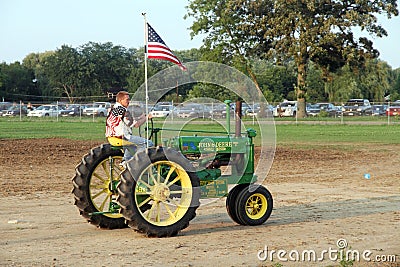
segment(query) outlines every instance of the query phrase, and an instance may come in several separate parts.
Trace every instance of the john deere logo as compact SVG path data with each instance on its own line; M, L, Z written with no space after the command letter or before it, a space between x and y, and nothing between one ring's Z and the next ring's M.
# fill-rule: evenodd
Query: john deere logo
M200 152L205 153L215 152L215 143L212 139L208 138L204 138L199 142L198 147L200 151Z
M209 138L205 138L203 139L202 139L198 146L200 151L203 152L209 152L224 151L228 149L226 148L232 148L232 142L228 141L218 141L216 142Z

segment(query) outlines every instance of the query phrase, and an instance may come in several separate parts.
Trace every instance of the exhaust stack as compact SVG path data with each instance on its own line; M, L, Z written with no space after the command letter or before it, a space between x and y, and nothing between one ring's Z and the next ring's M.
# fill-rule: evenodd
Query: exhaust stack
M235 137L240 137L241 135L241 126L242 108L242 102L239 100L236 101L235 118Z

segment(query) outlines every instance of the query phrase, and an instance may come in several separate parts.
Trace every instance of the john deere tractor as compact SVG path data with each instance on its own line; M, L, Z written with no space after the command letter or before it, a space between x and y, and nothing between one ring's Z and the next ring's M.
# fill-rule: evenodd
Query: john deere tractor
M88 222L101 228L112 229L131 227L149 236L162 237L173 236L188 226L190 221L196 216L196 210L200 205L201 199L210 199L226 197L226 209L232 220L241 225L261 225L268 219L272 211L273 201L271 194L265 187L256 183L254 141L256 131L249 128L243 133L238 126L232 134L230 130L230 101L226 101L227 130L219 132L203 130L189 130L181 129L178 136L161 140L162 144L136 153L125 165L121 164L125 149L135 149L120 139L108 139L109 143L91 149L77 166L75 175L72 180L75 203L81 214ZM169 129L154 128L149 122L148 132L154 144L159 144L159 134ZM236 109L236 116L240 118L240 101Z

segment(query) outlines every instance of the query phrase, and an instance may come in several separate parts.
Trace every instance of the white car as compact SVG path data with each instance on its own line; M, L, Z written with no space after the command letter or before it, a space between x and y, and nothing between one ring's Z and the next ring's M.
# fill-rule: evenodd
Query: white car
M174 107L173 106L172 104L163 102L155 105L150 113L152 116L153 117L164 118L168 116L172 111Z
M55 105L44 105L40 106L34 110L28 112L27 116L32 117L54 117L58 116L59 112L62 109Z
M87 107L83 109L83 113L84 115L93 116L98 116L103 117L108 115L108 112L111 107L111 104L108 102L95 102L95 103L88 105L85 106Z
M274 109L273 114L276 117L294 117L296 116L297 106L297 101L285 101L281 103Z

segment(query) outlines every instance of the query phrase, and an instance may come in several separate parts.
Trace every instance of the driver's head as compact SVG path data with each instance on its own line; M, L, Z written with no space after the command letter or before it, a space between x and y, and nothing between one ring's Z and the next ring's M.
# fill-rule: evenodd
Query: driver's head
M122 105L122 106L127 107L129 106L129 102L130 98L129 97L129 93L125 91L119 91L116 96L116 101Z

